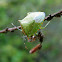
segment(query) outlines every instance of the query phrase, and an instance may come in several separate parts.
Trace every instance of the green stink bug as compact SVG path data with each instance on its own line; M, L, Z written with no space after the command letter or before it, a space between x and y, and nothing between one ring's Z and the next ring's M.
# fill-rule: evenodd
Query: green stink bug
M21 25L23 33L26 35L28 36L26 37L30 37L34 35L38 30L38 28L39 30L41 25L42 25L45 18L45 13L43 12L32 12L28 13L28 14L24 19L20 20L19 21Z
M28 13L28 14L24 19L20 20L17 20L20 22L22 31L27 37L28 38L28 42L31 42L36 40L34 39L39 39L40 44L39 44L29 51L29 53L33 53L37 51L37 50L41 48L44 36L43 35L40 31L40 30L39 31L39 33L38 34L34 36L34 33L35 35L38 30L39 29L43 29L44 28L48 25L50 21L45 25L45 27L41 27L45 18L45 13L43 12L32 12ZM13 23L11 24L15 27L16 27ZM21 31L18 27L17 29ZM27 49L28 49L26 46L24 47ZM24 44L25 46L25 43Z

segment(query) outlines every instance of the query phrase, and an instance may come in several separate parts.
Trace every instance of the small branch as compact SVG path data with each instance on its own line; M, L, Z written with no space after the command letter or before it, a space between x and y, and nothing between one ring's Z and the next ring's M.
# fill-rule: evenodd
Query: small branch
M51 14L45 17L45 22L46 20L49 21L52 19L54 18L52 17L61 17L62 15L62 10L58 12L57 13ZM15 30L17 30L17 28L21 29L21 26L17 26L19 27L8 28L1 30L0 29L0 33L12 32Z
M45 16L45 20L50 21L52 19L54 18L52 17L61 17L62 15L62 10L58 12L51 15L51 14L46 17Z
M15 30L17 30L17 27L12 27L14 28L7 28L3 30L0 30L0 34L1 33L13 32ZM19 29L21 29L21 26L18 26Z

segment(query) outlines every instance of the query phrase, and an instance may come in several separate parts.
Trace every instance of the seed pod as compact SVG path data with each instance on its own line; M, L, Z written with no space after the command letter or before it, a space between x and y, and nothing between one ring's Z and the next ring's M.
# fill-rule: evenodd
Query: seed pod
M39 44L37 45L28 52L31 53L31 54L35 52L41 48L42 46L43 45Z

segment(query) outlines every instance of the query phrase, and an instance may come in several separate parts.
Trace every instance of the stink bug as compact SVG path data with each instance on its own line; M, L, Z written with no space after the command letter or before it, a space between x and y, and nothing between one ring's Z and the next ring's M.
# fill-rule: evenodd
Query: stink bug
M18 20L20 23L22 31L27 37L29 42L31 42L35 40L36 38L40 38L39 39L42 44L43 38L43 36L40 32L38 36L37 34L37 37L33 35L37 33L36 32L40 29L42 29L46 27L48 25L50 21L45 25L45 27L41 27L45 18L45 13L43 12L29 12L27 16L23 19L22 20ZM32 53L38 50L39 48L40 46L41 48L41 44L38 45L34 48L31 50L30 49L30 53Z
M26 35L27 35L28 38L34 35L38 30L39 29L44 27L41 27L45 18L45 13L43 12L29 12L27 16L23 19L21 20L17 20L19 21L22 28L22 32Z

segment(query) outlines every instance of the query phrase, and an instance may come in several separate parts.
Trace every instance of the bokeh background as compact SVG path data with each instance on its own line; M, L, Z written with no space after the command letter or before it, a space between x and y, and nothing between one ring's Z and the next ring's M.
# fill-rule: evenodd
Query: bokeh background
M62 62L62 17L60 18L56 18L52 19L50 24L44 29L41 31L43 32L45 36L44 41L42 44L43 47L40 50L33 54L29 54L29 50L39 43L39 42L36 41L31 43L27 42L28 41L24 39L24 37L23 33L18 30L17 30L13 32L3 33L5 34L1 33L0 34L0 62ZM20 18L20 20L24 18L27 14L29 12L35 12L42 11L46 13L46 17L48 15L59 11L62 10L62 0L0 0L0 30L1 30L7 27L14 27L10 24L13 23L17 26L21 25L20 24L18 21ZM26 48L25 50L24 42L25 42L27 47L28 47L28 51ZM46 20L43 25L44 25L48 22Z

